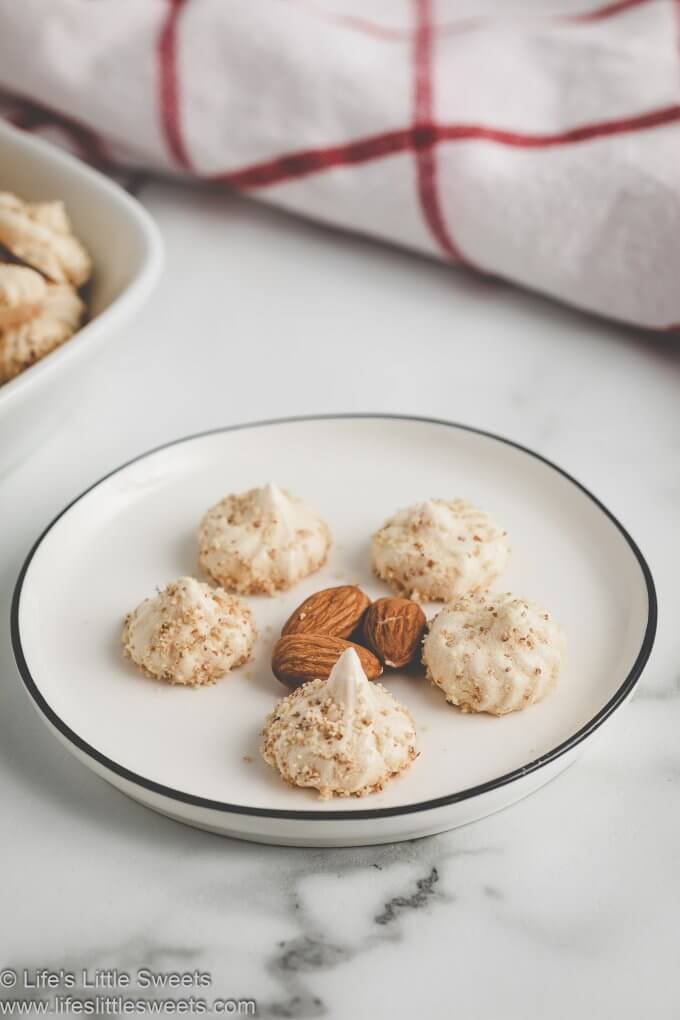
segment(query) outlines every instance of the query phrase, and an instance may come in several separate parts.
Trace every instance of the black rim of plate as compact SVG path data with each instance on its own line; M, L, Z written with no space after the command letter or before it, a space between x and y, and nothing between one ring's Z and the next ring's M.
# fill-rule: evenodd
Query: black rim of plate
M537 771L569 752L589 736L624 702L635 686L650 655L654 643L657 621L657 599L651 572L638 546L617 518L584 486L568 473L546 458L523 445L488 431L442 419L398 414L359 412L297 416L246 423L207 430L160 445L133 458L96 481L73 500L52 520L33 545L20 571L14 591L11 610L11 636L14 655L26 689L40 712L68 742L109 771L138 786L155 794L199 808L246 816L305 821L324 821L341 820L349 822L397 816L432 810L470 799L495 790ZM396 807L324 811L258 808L207 799L168 787L135 773L111 759L86 742L65 723L44 698L30 671L22 647L19 624L19 614L23 584L32 559L45 538L61 518L86 495L109 478L135 463L164 449L219 433L313 421L350 419L406 421L452 428L486 437L516 449L540 461L576 486L610 521L622 535L638 563L646 585L648 600L648 615L644 638L631 670L610 700L581 728L554 749L525 765L490 781L441 797Z

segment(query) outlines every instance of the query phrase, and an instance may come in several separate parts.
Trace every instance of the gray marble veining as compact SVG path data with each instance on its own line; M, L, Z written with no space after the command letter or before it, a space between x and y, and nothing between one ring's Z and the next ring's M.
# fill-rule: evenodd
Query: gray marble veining
M673 340L636 335L513 291L373 244L306 225L221 193L144 179L141 197L159 221L169 252L163 283L150 306L114 344L98 387L32 459L1 481L0 609L6 622L12 584L25 551L44 523L74 494L119 462L170 437L236 421L330 410L387 410L446 417L501 432L557 460L608 503L640 542L655 574L661 610L657 647L634 700L576 765L525 802L466 828L417 842L361 849L295 850L237 843L185 828L131 803L75 762L47 733L20 689L4 623L0 645L0 875L0 968L201 970L212 974L209 995L255 998L264 1017L450 1017L472 1020L557 1020L569 1017L670 1020L680 1013L677 973L680 834L680 646L678 572L680 346ZM3 989L0 998L32 998L32 992Z

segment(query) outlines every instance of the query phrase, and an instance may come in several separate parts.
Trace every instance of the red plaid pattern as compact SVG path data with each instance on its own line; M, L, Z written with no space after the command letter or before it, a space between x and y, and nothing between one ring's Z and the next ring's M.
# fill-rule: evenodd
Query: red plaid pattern
M677 0L618 0L594 8L592 0L555 0L547 14L544 0L193 0L122 0L98 5L81 0L52 0L48 10L40 0L0 0L0 83L6 90L4 113L26 129L57 132L81 154L99 164L120 163L192 175L256 193L288 209L348 229L360 231L515 282L592 311L655 329L671 329L680 321L680 289L677 285L677 221L680 216L680 6Z

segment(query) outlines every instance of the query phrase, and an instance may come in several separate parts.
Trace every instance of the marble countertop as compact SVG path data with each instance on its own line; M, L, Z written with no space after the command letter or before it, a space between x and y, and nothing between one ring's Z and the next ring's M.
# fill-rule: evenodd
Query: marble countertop
M0 482L1 521L0 850L0 967L209 972L212 996L255 999L262 1017L460 1017L466 1020L542 1020L566 1017L669 1018L680 1015L677 969L680 836L680 648L678 571L680 345L604 324L541 300L409 255L299 221L217 192L144 180L139 196L159 222L167 247L167 271L148 308L108 351L97 388L40 450ZM108 470L146 448L194 431L244 420L338 410L392 411L449 418L504 434L554 459L599 495L638 540L655 575L661 611L657 644L636 696L573 767L533 796L494 816L442 836L391 846L336 850L281 849L231 841L183 827L128 800L80 765L48 734L20 687L9 644L8 607L18 568L39 530L69 499Z

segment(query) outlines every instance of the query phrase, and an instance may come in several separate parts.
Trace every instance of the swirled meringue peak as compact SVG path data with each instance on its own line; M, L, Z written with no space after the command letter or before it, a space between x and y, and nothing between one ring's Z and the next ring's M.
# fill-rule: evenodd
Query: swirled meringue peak
M442 689L448 701L466 712L484 712L499 715L522 709L546 696L556 684L565 654L566 644L562 629L541 606L507 593L486 592L467 595L440 612L431 623L423 648L423 660L430 680Z
M318 568L325 562L331 542L330 530L322 518L302 501L273 483L239 494L228 495L206 513L199 528L199 561L202 568L225 589L246 594L268 594L287 589Z
M460 595L488 587L507 565L510 555L510 549L506 534L487 513L464 500L430 499L395 513L373 537L372 560L374 572L399 594L425 601L450 601Z
M146 599L126 617L123 632L124 653L148 675L175 684L198 686L211 683L248 660L256 637L256 631L252 615L248 607L234 596L189 577L182 577L169 584L154 597Z
M324 799L335 796L361 796L382 789L387 781L405 769L417 755L415 724L409 712L379 683L368 681L355 650L350 648L341 655L327 680L311 680L280 701L266 722L263 737L262 753L266 762L278 770L285 781L295 786L316 788Z

